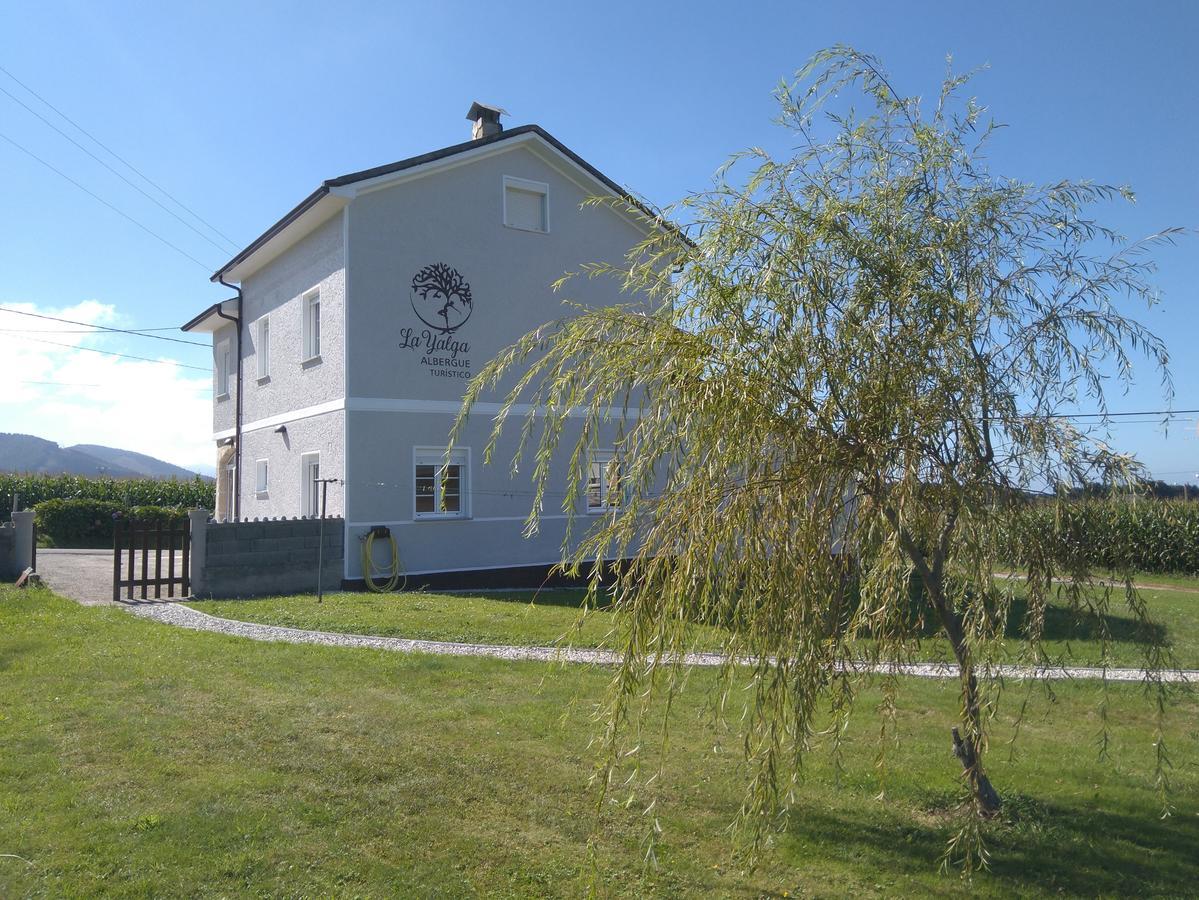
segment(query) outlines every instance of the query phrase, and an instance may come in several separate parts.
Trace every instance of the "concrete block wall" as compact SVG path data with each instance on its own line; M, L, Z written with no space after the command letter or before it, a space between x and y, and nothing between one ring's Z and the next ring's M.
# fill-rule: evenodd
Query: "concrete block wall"
M193 519L193 592L194 596L237 597L285 593L315 592L317 587L317 570L321 522L315 519L278 519L227 523L207 523L201 540L196 540L196 527ZM326 518L324 524L324 541L322 583L325 590L337 590L341 585L344 550L344 519Z
M33 541L34 512L30 511L13 512L10 523L0 523L0 580L13 581L28 567L32 566L34 551Z

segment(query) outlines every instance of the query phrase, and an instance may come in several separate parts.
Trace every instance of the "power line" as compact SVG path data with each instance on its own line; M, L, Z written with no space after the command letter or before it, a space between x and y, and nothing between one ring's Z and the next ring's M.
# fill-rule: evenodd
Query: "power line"
M83 185L1 132L0 137L33 159L71 183L94 199L118 214L178 253L195 263L207 272L211 272L213 267L204 263L184 250L152 230L131 216L97 195Z
M203 239L223 253L229 251L160 201L62 130L10 92L0 86L0 91L21 106L98 163Z
M54 329L50 328L38 329L0 328L0 332L6 333L25 334L92 334L96 332L96 327L80 329ZM147 329L130 329L129 334L142 335L152 332L163 332L167 331L176 332L181 329L177 326ZM204 343L205 347L210 346Z
M102 383L83 383L48 380L21 380L17 383L38 385L57 386L83 387L90 388L110 388L118 385L112 382ZM210 387L202 390L211 390Z
M1148 424L1161 425L1164 423L1161 417L1156 419L1130 420L1121 420L1108 423L1113 426L1142 425ZM1167 417L1164 421L1165 424L1172 424L1187 423L1197 421L1193 418L1173 417ZM1083 423L1082 424L1092 425L1100 423Z
M1114 412L1100 413L1102 412L1052 415L1046 417L1050 418L1105 418L1147 416L1157 415L1170 416L1199 413L1199 409L1184 409L1180 410L1161 410Z
M85 347L30 337L26 337L22 339L45 344L62 347L73 350L96 353L135 360L168 365L174 365L180 368L190 369L207 373L212 371L208 368L184 364L174 360L156 359Z
M103 385L96 383L83 383L41 380L21 380L17 383L28 384L63 386L84 387L90 387L97 388Z
M52 321L57 321L69 324L89 326L97 331L127 334L145 338L152 339L208 348L210 345L205 343L153 334L142 333L137 330L115 328L35 313L17 310L0 306L0 312L4 312Z
M104 150L169 199L235 248L240 246L237 241L230 238L181 201L151 179L131 163L118 154L92 134L6 69L0 66L0 70L11 79Z

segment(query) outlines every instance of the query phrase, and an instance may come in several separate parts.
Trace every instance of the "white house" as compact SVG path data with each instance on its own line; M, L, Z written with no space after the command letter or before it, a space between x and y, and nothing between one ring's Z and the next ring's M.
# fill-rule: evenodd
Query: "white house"
M520 533L531 502L531 483L509 477L507 465L482 466L481 458L497 403L478 406L448 465L443 456L466 382L495 353L531 329L565 313L551 282L585 262L619 260L646 235L647 221L606 206L580 208L588 196L623 194L616 184L535 124L503 130L500 109L475 103L470 107L471 141L325 182L212 276L238 295L207 309L182 328L212 335L214 350L214 439L218 452L218 519L317 515L326 478L328 515L345 517L345 581L361 580L360 539L375 526L388 527L408 573L535 574L559 559L566 517L548 507L540 533L528 539ZM603 485L611 470L612 447L596 447L586 472L557 479L559 485L576 484L585 495L584 507L598 514L613 497ZM600 279L573 282L569 295L576 301L604 306L620 300L618 284ZM501 448L509 459L518 428Z

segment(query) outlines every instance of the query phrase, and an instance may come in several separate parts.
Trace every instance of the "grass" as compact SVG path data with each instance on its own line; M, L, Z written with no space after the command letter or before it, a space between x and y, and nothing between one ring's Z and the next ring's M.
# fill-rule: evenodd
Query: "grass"
M588 785L592 707L608 677L605 670L256 642L178 629L135 618L116 608L82 608L42 590L0 589L0 854L0 878L0 896L579 896L589 884L588 843L592 841L603 896L959 896L962 882L936 873L958 782L946 735L958 704L953 684L903 681L898 717L902 743L890 753L885 800L878 799L876 692L866 687L846 738L843 772L838 778L822 746L811 756L796 811L757 867L749 871L731 848L725 828L738 808L744 775L735 734L714 737L702 712L712 675L697 671L674 709L671 766L653 790L663 831L656 870L642 864L648 822L639 804L596 807ZM1167 722L1176 815L1162 821L1152 789L1152 712L1135 686L1112 687L1108 703L1114 743L1106 763L1095 758L1101 691L1094 684L1058 684L1052 698L1034 690L1014 754L1005 745L1025 689L1013 686L1001 711L990 761L991 775L1020 817L990 827L994 869L973 881L978 896L1190 894L1199 880L1199 705L1192 696L1178 699Z
M313 594L245 600L192 602L187 605L216 616L291 627L339 632L478 643L551 645L562 640L586 647L602 646L614 624L610 611L593 609L581 621L579 606L585 594L582 590L563 589L535 592L512 592L453 594L414 592L395 594L339 593L325 595L324 602L318 605Z
M191 603L196 609L226 618L314 630L477 643L548 645L558 644L585 647L611 646L617 624L611 611L593 608L580 618L581 590L550 590L539 592L477 592L453 595L419 592L381 595L349 593L327 595L319 606L312 595ZM1158 627L1164 634L1181 666L1199 669L1199 594L1178 590L1145 589L1141 593ZM1054 605L1047 611L1044 650L1053 658L1081 666L1100 662L1100 622L1095 618L1077 619L1064 605ZM1123 606L1123 597L1116 593L1105 624L1114 641L1108 651L1117 665L1135 666L1142 663L1146 636ZM949 644L934 636L922 641L915 658L925 660L951 660ZM718 628L695 628L697 646L719 650L722 634ZM1017 601L1010 622L1009 634L1016 639L1025 608ZM1178 587L1199 588L1199 579L1191 579ZM1017 640L1013 640L1011 661L1017 662Z

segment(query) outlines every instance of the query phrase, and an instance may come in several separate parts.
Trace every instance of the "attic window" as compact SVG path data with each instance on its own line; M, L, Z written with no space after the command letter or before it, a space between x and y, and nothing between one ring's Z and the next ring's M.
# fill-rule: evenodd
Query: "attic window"
M503 181L504 193L504 224L509 227L527 231L548 233L548 184L504 175Z

